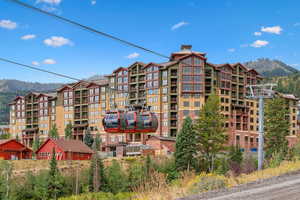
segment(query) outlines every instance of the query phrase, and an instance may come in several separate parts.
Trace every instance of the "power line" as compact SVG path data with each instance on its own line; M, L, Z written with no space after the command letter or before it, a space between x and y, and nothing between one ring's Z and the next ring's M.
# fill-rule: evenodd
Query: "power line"
M131 46L152 54L165 58L170 59L170 57L155 51L141 46L112 35L104 32L102 31L97 30L93 28L79 23L64 17L59 16L52 13L48 12L36 7L30 5L26 3L22 2L18 0L7 0L9 1L17 4L23 7L25 7L43 14L53 17L62 21L79 27L90 32L96 33L108 38L115 40L128 46Z
M65 78L75 81L73 80L77 81L81 81L81 79L76 78L63 74L47 70L38 68L38 67L31 66L26 64L19 63L19 62L7 59L0 57L0 61L1 61L13 64L24 67L24 68L28 68L29 69L38 71L50 74L64 78Z

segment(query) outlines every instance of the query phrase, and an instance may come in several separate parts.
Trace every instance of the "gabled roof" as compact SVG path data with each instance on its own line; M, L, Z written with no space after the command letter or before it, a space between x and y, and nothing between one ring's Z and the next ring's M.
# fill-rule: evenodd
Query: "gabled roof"
M127 68L123 67L118 67L117 69L112 72L115 73L121 70L129 70Z
M21 145L22 147L23 145L23 150L33 151L27 147L23 144L14 139L1 139L0 141L0 145L7 144L5 143L11 142L15 142Z
M135 62L128 67L128 69L136 65L140 65L145 66L146 64L142 62L137 62L139 61Z
M208 59L203 56L204 55L199 54L195 54L193 51L192 53L188 54L177 59L175 59L180 61L188 57L194 56L199 58L203 60L207 60Z
M46 140L36 152L37 152L50 141L51 141L59 147L62 151L67 152L85 153L94 153L90 148L81 141L79 140L74 140L56 139L52 139L50 138Z
M232 63L234 64L229 64L233 67L240 66L246 70L247 71L251 70L244 65L240 63Z

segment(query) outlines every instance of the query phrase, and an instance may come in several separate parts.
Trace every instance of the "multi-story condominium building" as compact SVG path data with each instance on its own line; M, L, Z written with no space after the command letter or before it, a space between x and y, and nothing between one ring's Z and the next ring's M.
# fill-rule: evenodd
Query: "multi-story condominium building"
M118 109L123 110L131 105L140 104L149 106L156 115L159 123L158 128L155 134L162 137L175 137L182 124L184 117L189 116L193 119L197 119L201 108L205 103L209 95L214 92L220 96L221 111L227 121L223 125L227 128L231 144L240 144L243 148L255 150L258 143L258 104L256 100L246 98L248 91L246 85L253 84L259 84L263 78L253 69L249 69L240 63L218 65L207 62L206 53L192 51L190 45L182 45L181 51L172 53L168 62L160 63L148 63L136 62L128 67L120 67L107 76L105 80L93 81L81 81L76 83L68 84L57 90L55 94L41 94L31 93L23 97L17 97L11 104L10 122L12 134L22 136L23 141L27 144L31 144L36 134L46 137L51 127L56 124L59 134L63 136L66 125L72 122L74 138L83 139L85 133L88 128L93 134L100 133L104 144L103 149L107 151L115 150L118 144L135 143L143 143L146 138L143 134L135 133L120 133L110 134L104 132L102 121L106 111ZM290 114L289 119L291 126L289 140L295 139L297 130L296 117L297 103L298 99L291 95L285 95L277 94L286 100Z

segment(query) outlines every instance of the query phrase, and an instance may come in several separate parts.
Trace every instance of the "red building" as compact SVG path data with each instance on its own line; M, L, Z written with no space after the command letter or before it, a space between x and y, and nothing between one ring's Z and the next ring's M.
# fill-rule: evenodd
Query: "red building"
M13 139L9 139L5 140L0 140L0 159L8 160L25 159L31 159L32 154L32 150L28 148L24 145L17 141Z
M50 138L46 140L36 152L37 156L37 159L44 160L49 160L52 158L53 148L55 149L56 157L57 160L89 160L94 152L87 146L81 141L77 140L54 139L53 139Z
M146 145L148 145L152 147L155 151L155 154L167 154L174 153L175 151L175 147L176 139L174 138L170 138L158 136L152 135L154 136L149 136L151 137L146 140Z

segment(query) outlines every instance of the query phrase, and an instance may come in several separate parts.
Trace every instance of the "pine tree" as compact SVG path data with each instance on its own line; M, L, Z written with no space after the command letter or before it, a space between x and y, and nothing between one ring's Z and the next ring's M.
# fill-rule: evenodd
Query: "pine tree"
M92 148L93 142L94 144L94 139L92 135L91 134L89 127L86 131L85 135L84 136L84 143L91 148Z
M265 146L266 158L271 158L272 154L284 154L281 156L285 156L287 152L288 148L288 142L286 138L286 137L289 133L289 121L287 118L289 113L288 112L287 106L285 100L281 98L275 98L268 101L267 100L265 111Z
M39 149L40 145L40 140L38 135L36 135L33 143L33 154L35 157L35 152Z
M93 147L94 153L92 157L91 163L89 171L89 191L94 192L98 192L99 190L103 190L102 191L105 189L106 181L105 177L103 160L101 159L97 153L96 146L96 142L94 142Z
M72 139L72 124L70 121L65 128L65 139Z
M101 150L101 141L102 143L101 138L99 132L97 132L95 140L96 146L96 150L99 151Z
M56 154L55 149L53 148L51 161L50 162L50 170L48 176L48 194L51 199L58 199L59 195L61 192L63 188L63 181L58 169L57 165Z
M243 153L239 146L238 145L236 146L231 146L230 149L229 154L228 156L230 161L234 162L240 165L242 163L243 159Z
M201 109L199 118L195 126L196 131L196 135L197 149L200 153L202 158L206 163L207 167L206 166L207 171L212 172L214 169L214 165L216 157L224 148L228 138L225 132L224 123L224 119L220 112L220 107L219 98L216 94L212 93L209 97L207 101Z
M54 124L50 130L49 133L49 137L53 139L58 139L58 130L56 126L56 124Z
M193 128L192 119L188 117L184 119L183 125L180 131L177 136L176 141L175 161L175 165L177 170L183 171L184 170L188 170L194 167L194 161L196 153L196 136L195 132Z
M116 194L119 192L123 192L127 191L128 183L126 175L122 169L119 163L115 160L113 160L111 166L108 167L107 178L107 187L111 193Z

